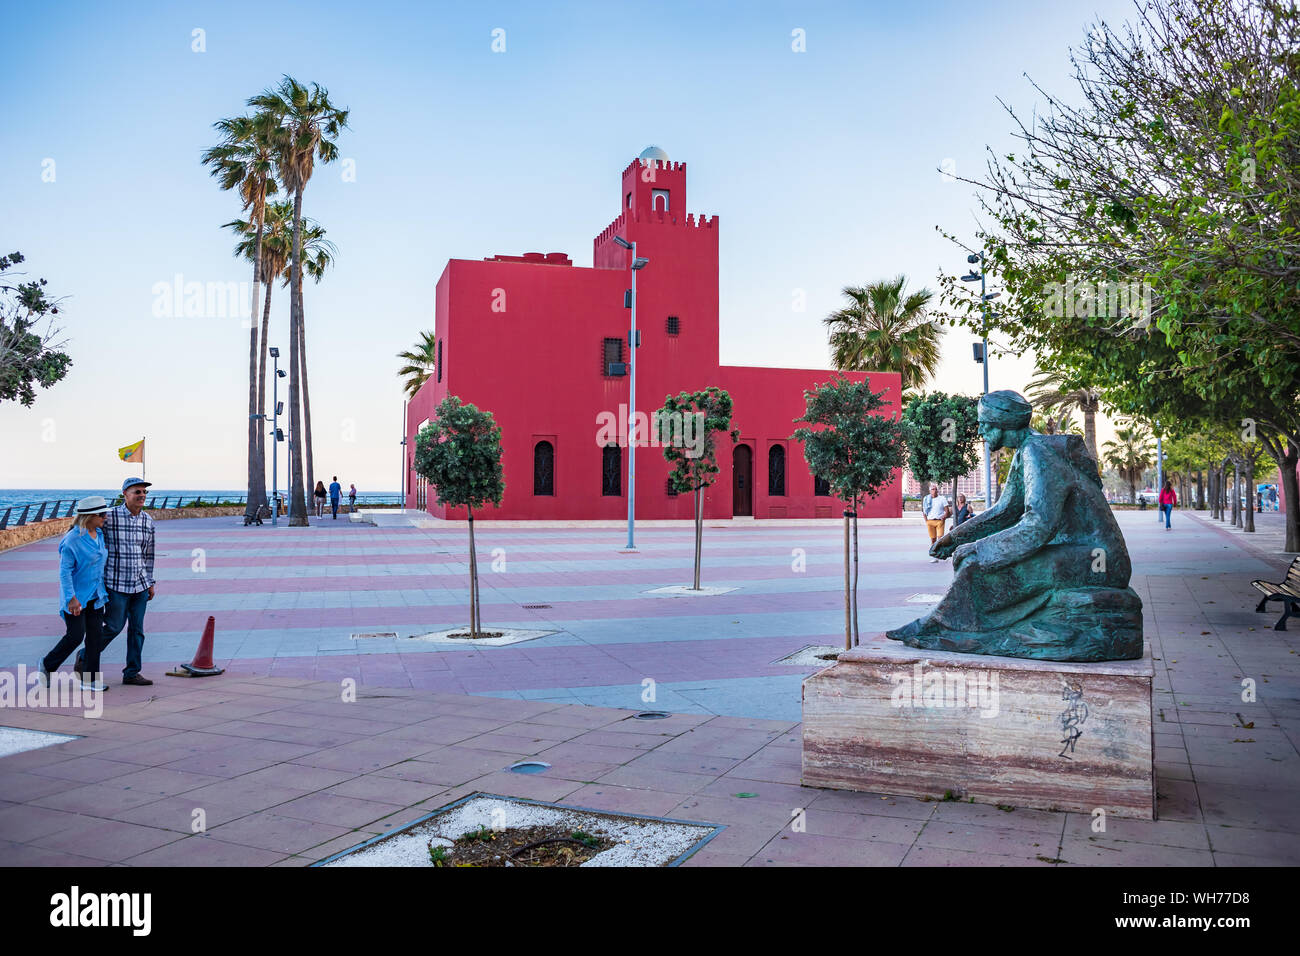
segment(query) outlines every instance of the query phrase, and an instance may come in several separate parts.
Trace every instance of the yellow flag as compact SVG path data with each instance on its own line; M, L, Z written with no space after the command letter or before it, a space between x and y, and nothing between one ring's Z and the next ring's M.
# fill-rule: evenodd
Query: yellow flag
M133 462L144 463L144 450L145 440L143 439L135 443L119 448L118 453L121 460L127 462Z

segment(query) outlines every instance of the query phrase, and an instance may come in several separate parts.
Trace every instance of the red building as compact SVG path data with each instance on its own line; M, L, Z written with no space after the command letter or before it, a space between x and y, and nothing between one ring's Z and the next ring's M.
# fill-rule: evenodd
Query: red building
M804 391L833 378L833 371L719 365L718 218L686 213L686 167L652 146L622 172L619 216L594 238L593 268L576 267L565 253L500 255L482 261L451 259L436 286L437 371L408 404L406 422L406 505L445 518L464 518L464 511L437 505L435 495L413 471L415 436L447 394L493 413L502 432L505 491L502 505L475 515L482 518L615 519L626 517L628 461L626 426L615 444L602 432L601 423L627 419L630 381L629 315L624 292L632 287L631 252L614 242L616 235L634 243L650 265L637 273L637 410L650 416L669 394L718 386L731 393L740 441L719 441L720 475L705 493L705 517L809 518L838 516L845 505L816 487L798 442L790 440L794 420L805 412ZM637 425L636 517L648 519L693 517L692 495L670 496L662 448L647 444L649 428ZM859 513L871 517L898 517L903 506L900 476ZM886 390L896 418L901 377L896 373L871 373L874 391Z

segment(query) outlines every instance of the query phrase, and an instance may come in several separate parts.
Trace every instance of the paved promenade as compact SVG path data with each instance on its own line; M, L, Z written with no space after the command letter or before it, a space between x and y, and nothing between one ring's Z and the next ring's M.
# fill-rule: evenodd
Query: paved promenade
M1288 561L1266 514L1257 539L1180 512L1166 533L1151 512L1120 513L1156 662L1156 751L1159 822L1110 820L1106 834L1093 833L1085 816L799 788L799 683L812 669L774 663L806 645L842 640L840 529L833 524L737 523L706 527L704 584L738 589L715 597L663 597L645 592L690 580L691 528L639 529L637 554L620 554L624 539L618 529L479 527L484 626L554 630L550 636L508 647L469 649L411 641L408 636L465 624L467 571L463 528L370 527L326 519L311 529L245 529L227 518L170 522L159 527L159 593L149 612L145 672L158 683L146 689L117 684L124 638L107 651L112 686L99 721L50 710L0 709L0 724L83 735L72 742L0 758L0 865L77 863L298 865L313 862L476 790L728 825L691 864L1186 865L1300 863L1300 621L1285 633L1270 630L1277 614L1255 615L1250 578L1279 578ZM919 615L952 578L949 564L929 564L919 519L862 523L862 630L879 631ZM58 635L55 542L42 542L0 555L0 667L32 666ZM208 614L217 617L217 657L231 672L204 682L164 678L161 671L190 657ZM654 682L654 708L678 715L662 721L632 721L629 711L643 709L646 678ZM503 772L510 763L536 754L554 766L536 777ZM360 686L358 701L343 703L339 689L349 677ZM354 640L352 633L394 630L399 638ZM806 808L807 832L791 831L791 812ZM1257 683L1258 701L1242 702L1241 681ZM204 809L206 833L191 832L194 809Z

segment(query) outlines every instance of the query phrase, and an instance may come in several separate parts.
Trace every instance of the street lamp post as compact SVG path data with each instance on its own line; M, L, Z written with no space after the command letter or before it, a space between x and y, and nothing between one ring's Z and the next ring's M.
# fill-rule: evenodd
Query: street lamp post
M632 252L630 306L629 356L630 360L629 431L628 439L629 453L628 488L628 525L627 550L634 550L636 422L636 378L637 368L636 351L640 344L636 324L636 274L649 263L648 259L636 256L636 242L630 242L620 236L615 236L612 241Z
M989 388L989 370L987 304L990 300L997 297L1000 293L986 294L986 286L983 251L977 254L973 253L967 256L967 262L972 265L979 264L981 270L977 276L973 271L962 277L962 281L972 282L978 280L980 284L982 331L982 344L980 358L983 369L983 395L987 395ZM992 472L991 457L987 439L982 442L984 458L985 506L986 510L992 506Z
M271 346L269 353L273 360L274 373L273 378L273 428L271 434L273 447L272 516L272 523L273 527L278 525L279 502L278 497L278 442L282 440L282 433L278 426L278 417L282 409L282 405L278 399L278 379L285 376L284 372L278 369L279 348Z
M408 403L404 402L403 425L403 437L400 443L401 449L401 474L398 489L400 508L403 513L405 511L406 485L407 474L406 453L407 440L405 433L407 418Z

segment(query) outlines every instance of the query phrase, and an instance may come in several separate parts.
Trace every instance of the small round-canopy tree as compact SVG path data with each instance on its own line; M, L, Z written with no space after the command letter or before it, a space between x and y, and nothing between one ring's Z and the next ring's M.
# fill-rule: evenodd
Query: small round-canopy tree
M700 590L702 547L702 489L713 484L719 471L715 433L723 432L734 442L739 438L739 430L732 427L733 401L726 390L711 386L693 393L682 391L676 397L668 395L655 417L666 460L672 467L668 480L675 493L694 493L695 540L693 590Z
M902 413L902 429L907 449L909 470L919 482L936 482L940 487L949 482L953 483L953 502L956 496L956 480L972 471L979 463L978 401L963 395L934 392L909 399ZM986 489L986 507L991 503Z
M471 593L470 637L477 638L480 630L477 566L473 510L489 503L500 505L505 488L501 460L501 432L491 412L478 410L473 404L462 404L457 396L449 395L439 405L433 418L416 436L415 471L434 486L438 503L464 507L468 510Z
M805 393L806 411L804 416L795 420L813 427L798 428L791 437L803 444L805 458L813 474L827 482L836 496L851 503L853 509L845 514L845 556L846 650L857 641L857 510L863 495L874 497L894 479L894 471L903 465L904 447L899 427L892 415L876 413L891 403L884 400L885 391L871 392L869 379L857 383L839 377ZM850 586L849 521L852 517L852 582Z

